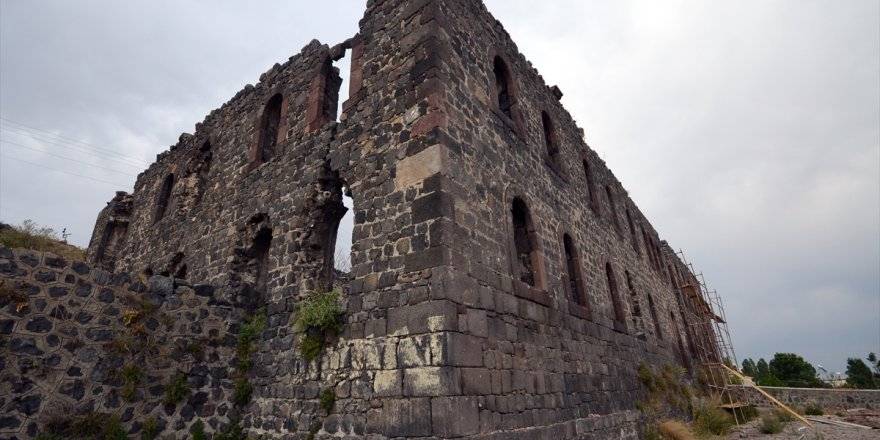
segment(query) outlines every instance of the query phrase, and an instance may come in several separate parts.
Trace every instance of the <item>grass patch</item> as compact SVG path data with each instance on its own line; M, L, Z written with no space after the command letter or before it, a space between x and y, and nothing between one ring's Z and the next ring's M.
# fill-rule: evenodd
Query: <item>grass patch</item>
M142 428L141 436L141 440L155 440L158 436L159 431L158 424L155 418L150 417L144 422Z
M51 419L46 424L46 430L37 437L44 440L65 439L123 440L128 439L127 433L118 416L104 413L93 412L81 416L69 417L62 416Z
M236 406L242 407L248 404L251 399L253 391L253 387L250 383L247 377L239 377L234 381L233 400Z
M684 379L686 372L683 368L666 364L656 372L643 363L639 367L637 373L641 382L647 390L647 398L636 403L636 407L650 419L656 420L666 417L675 417L690 413L691 401L693 397L693 391Z
M784 427L784 423L777 417L775 413L768 412L761 416L761 422L759 426L760 433L769 434L776 434L782 432Z
M325 412L329 414L333 409L335 405L336 397L335 391L331 388L327 388L322 391L319 396L320 406Z
M301 335L300 342L300 352L306 360L310 361L316 358L323 349L327 338L336 336L342 329L342 311L339 301L340 293L337 289L330 292L314 293L303 299L297 308L296 317L293 323L294 330Z
M252 355L255 350L254 343L260 336L265 329L266 321L265 311L261 310L246 320L241 326L239 331L236 349L235 364L236 370L233 391L233 403L237 406L241 407L245 406L250 402L253 391L253 387L250 383L248 377L248 373L253 366Z
M196 420L192 425L189 430L192 440L207 440L207 435L204 430L204 422L201 420Z
M28 297L24 293L17 291L6 283L6 281L0 281L0 308L8 304L15 304L16 313L18 313L25 309L29 304Z
M683 422L675 420L668 420L659 424L657 429L659 433L660 438L670 440L695 440L696 438L694 434L687 425Z
M50 252L69 260L85 261L85 250L63 242L54 229L39 225L35 222L29 219L24 221L18 226L0 225L0 245L12 248L21 248L45 252Z
M710 400L700 400L694 408L693 415L694 419L693 424L694 431L700 436L717 435L727 435L735 422L732 416L719 406L717 402Z
M144 372L138 365L132 364L127 364L119 371L119 376L123 383L120 394L125 400L130 402L134 400L136 396L137 390L144 378Z
M812 416L819 416L824 415L824 410L822 406L816 403L808 403L804 408L804 414Z
M233 418L221 431L214 433L213 440L247 440L248 438L240 424L239 418Z
M189 393L189 386L187 382L187 378L185 373L179 372L170 378L168 383L165 388L165 392L164 403L168 405L176 405L185 399Z

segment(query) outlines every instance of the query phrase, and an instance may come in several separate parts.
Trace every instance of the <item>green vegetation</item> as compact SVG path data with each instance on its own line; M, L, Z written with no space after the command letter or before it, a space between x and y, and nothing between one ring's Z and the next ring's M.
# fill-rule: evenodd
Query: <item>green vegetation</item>
M233 418L230 423L223 427L221 431L214 433L213 440L247 440L248 438L240 424L240 422L237 418Z
M335 405L336 395L335 391L331 388L327 388L322 391L319 397L320 402L320 406L325 412L329 414L333 409Z
M127 364L120 370L119 375L123 383L120 394L125 400L130 402L135 399L137 390L143 380L144 376L143 370L138 365L132 364Z
M236 372L234 381L233 400L236 406L242 407L246 405L250 402L252 396L253 388L248 379L248 374L252 367L252 355L255 350L253 342L258 339L265 328L266 322L265 312L261 310L244 321L239 330L235 362Z
M693 415L694 419L693 424L694 431L700 436L721 435L726 435L735 424L733 417L720 407L718 402L713 400L700 400L694 407Z
M191 440L207 440L207 436L204 430L204 422L201 420L196 420L190 428Z
M296 317L293 324L295 331L301 335L300 342L300 352L306 360L310 361L316 358L321 352L328 337L335 337L342 330L342 311L339 301L340 292L335 290L330 292L320 293L314 293L305 298L300 304L297 309Z
M684 381L685 370L679 366L665 365L656 373L644 363L639 366L638 375L640 380L647 390L647 399L637 403L637 407L650 418L657 420L662 416L669 416L671 411L677 411L681 413L689 412L693 395L691 388Z
M165 388L165 394L164 403L168 405L176 405L185 399L190 392L186 374L182 372L179 372L170 378L168 383Z
M143 423L141 435L141 440L154 440L157 438L159 431L158 424L155 418L149 418Z
M862 359L856 358L849 358L847 361L847 370L846 368L847 380L846 382L848 387L859 389L876 389L880 388L880 363L874 353L869 353L868 358L869 363L874 367L874 372Z
M782 432L784 425L783 421L778 418L777 415L771 412L767 412L761 416L761 424L759 425L759 429L762 433L767 434L776 434Z
M826 383L818 378L815 368L800 356L793 353L776 353L769 363L761 358L757 363L750 359L745 359L742 366L742 370L745 375L752 377L758 386L775 386L788 387L817 388L828 387Z
M819 416L824 415L824 410L822 406L816 403L812 402L805 405L804 410L804 415Z
M32 220L28 219L23 221L21 225L17 226L9 226L4 224L0 224L0 245L12 248L22 248L53 253L64 258L71 260L77 260L81 261L85 259L85 251L75 246L65 243L58 235L56 231L51 228L39 225Z
M233 401L237 406L242 407L246 405L250 402L253 390L253 388L246 376L242 376L235 379L233 393Z
M42 440L67 439L122 440L126 440L128 436L118 416L104 413L93 412L85 415L72 417L68 416L60 416L50 420L46 424L46 430L37 437Z

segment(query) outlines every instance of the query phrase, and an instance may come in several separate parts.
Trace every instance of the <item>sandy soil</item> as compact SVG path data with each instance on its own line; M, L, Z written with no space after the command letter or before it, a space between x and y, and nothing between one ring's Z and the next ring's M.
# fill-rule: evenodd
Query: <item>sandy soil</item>
M813 421L814 428L809 428L799 421L789 422L782 433L770 435L761 433L759 429L760 418L736 428L726 438L727 440L740 439L816 440L880 440L880 411L852 410L836 415L828 415L820 417L820 419L842 421L875 427L875 429L862 429L836 426Z

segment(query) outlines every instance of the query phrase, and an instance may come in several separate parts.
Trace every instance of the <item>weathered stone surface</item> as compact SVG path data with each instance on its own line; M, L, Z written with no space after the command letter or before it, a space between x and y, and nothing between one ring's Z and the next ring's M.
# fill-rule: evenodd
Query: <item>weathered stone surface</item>
M708 338L687 320L702 311L694 277L632 201L561 104L559 88L549 87L479 0L369 1L357 35L332 47L313 40L285 62L276 64L185 134L138 177L131 194L118 191L99 214L88 251L89 265L29 251L0 249L0 277L23 295L2 300L0 332L8 335L11 358L2 368L22 370L13 391L17 412L0 422L0 436L35 438L39 416L67 407L118 414L133 433L152 417L166 437L182 437L197 420L213 433L235 418L250 435L271 438L471 438L634 439L638 436L639 363L694 366L695 338ZM302 357L303 335L293 326L305 295L336 288L341 292L342 324L338 332L309 330L324 346L313 361ZM334 270L334 245L340 219L351 208L354 220L350 272ZM339 104L340 75L333 62L351 53L349 100ZM175 404L164 402L165 387L181 373L190 391ZM265 329L251 334L244 318L265 312ZM140 385L125 387L136 366L144 371ZM319 405L332 391L336 397L330 410ZM251 396L247 405L235 400L236 390ZM354 208L343 206L343 194L351 194ZM32 399L34 389L43 390L38 404Z

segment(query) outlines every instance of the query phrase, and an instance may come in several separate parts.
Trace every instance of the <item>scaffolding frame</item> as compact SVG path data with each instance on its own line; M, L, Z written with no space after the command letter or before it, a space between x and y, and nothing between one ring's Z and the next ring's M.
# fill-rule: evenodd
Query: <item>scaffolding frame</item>
M689 271L679 289L679 301L683 301L681 310L687 316L684 318L692 351L699 365L698 373L713 397L719 399L722 407L730 410L737 425L742 424L740 409L748 405L737 401L737 396L733 391L733 384L729 369L738 370L738 362L727 323L726 312L721 297L715 289L711 289L702 272L698 272L686 256L682 249L675 253Z

